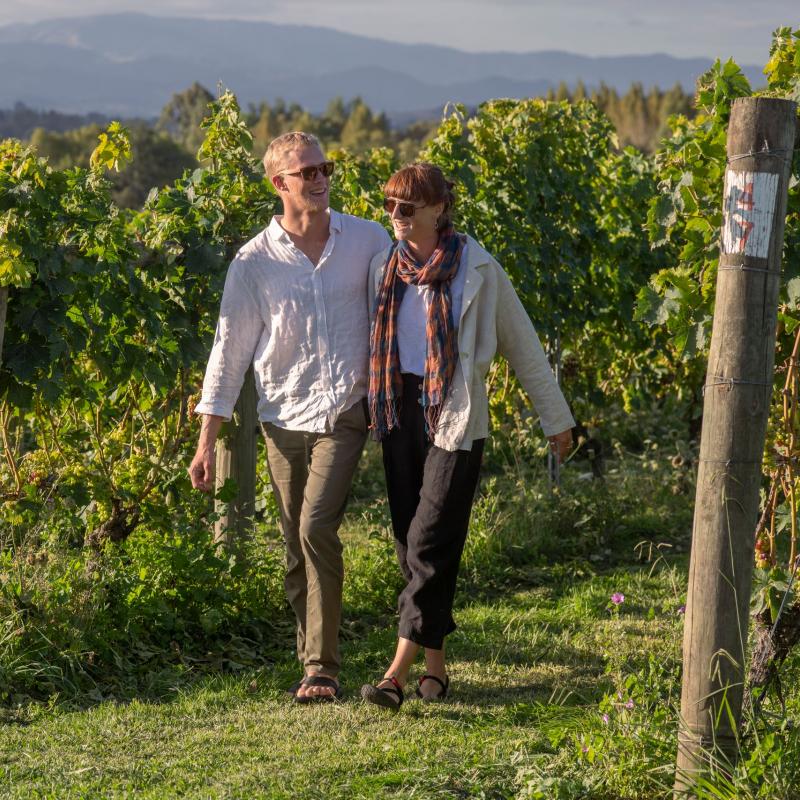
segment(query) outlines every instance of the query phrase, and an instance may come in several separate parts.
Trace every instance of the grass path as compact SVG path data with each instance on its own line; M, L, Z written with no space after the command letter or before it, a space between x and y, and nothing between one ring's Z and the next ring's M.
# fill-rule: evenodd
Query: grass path
M285 798L295 800L357 800L373 798L568 800L656 800L670 798L680 684L679 667L685 593L687 536L691 523L691 485L685 473L673 467L670 453L652 450L620 458L602 485L588 484L576 470L564 474L569 485L554 499L539 476L516 459L492 455L473 513L454 615L460 627L448 640L451 695L444 703L424 704L409 698L398 714L362 703L359 686L382 675L395 645L396 620L393 608L399 582L380 470L373 451L364 458L343 532L346 568L344 597L342 703L310 707L293 705L284 690L299 677L300 668L292 656L292 619L287 607L272 623L276 639L268 642L268 664L225 674L161 660L162 673L143 663L145 689L126 690L112 679L92 697L0 711L0 798L138 798ZM793 726L800 712L800 656L785 667L788 724L753 755L756 739L747 743L746 772L732 791L708 795L729 800L798 800L800 791L800 739ZM635 545L646 540L671 544L650 549L654 562L640 563ZM613 592L625 593L625 602L616 610L609 603ZM274 529L259 546L280 548ZM219 652L204 661L224 663Z
M605 671L610 651L629 655L632 663L645 652L674 650L678 628L671 581L642 567L554 586L530 587L488 598L460 597L459 629L450 639L453 698L442 704L425 704L409 699L397 715L365 704L357 697L359 684L379 674L394 642L392 617L380 618L365 635L351 637L344 645L346 698L340 704L302 708L289 703L284 690L299 670L289 656L264 670L234 676L214 676L180 688L159 701L103 702L82 710L35 710L0 729L1 795L10 798L188 797L209 798L407 798L517 797L523 793L531 775L558 774L559 765L575 759L577 737L598 725L598 702L611 685ZM612 590L623 590L629 600L621 617L611 618L606 608Z

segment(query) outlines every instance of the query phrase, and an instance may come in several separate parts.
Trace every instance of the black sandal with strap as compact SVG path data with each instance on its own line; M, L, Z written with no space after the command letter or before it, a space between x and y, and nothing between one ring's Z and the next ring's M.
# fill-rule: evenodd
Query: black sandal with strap
M432 674L425 674L420 677L418 681L418 685L414 692L416 696L426 702L444 700L447 696L449 685L449 676L446 675L444 681ZM441 686L441 690L437 695L429 696L423 695L420 689L421 685L426 680L433 680Z
M388 687L380 687L370 684L363 685L361 689L361 695L364 700L380 706L397 711L403 703L404 697L403 688L394 676L381 679L391 681L392 686Z
M337 701L341 698L342 694L341 686L333 679L324 675L314 674L305 677L300 683L301 687L319 686L334 689L333 693L300 696L296 690L293 699L295 703L302 704L325 703Z

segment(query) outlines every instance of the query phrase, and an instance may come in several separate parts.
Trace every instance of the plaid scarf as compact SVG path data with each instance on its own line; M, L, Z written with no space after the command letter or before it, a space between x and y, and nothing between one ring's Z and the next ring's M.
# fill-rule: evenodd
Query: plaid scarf
M376 440L381 440L395 427L399 427L399 406L402 396L402 384L397 337L397 315L407 285L425 285L432 291L426 326L427 348L422 398L427 434L433 440L444 400L449 389L457 360L457 345L452 314L450 282L456 274L466 239L449 226L441 231L436 249L424 265L418 264L411 254L405 241L398 242L389 253L377 299L377 309L370 337L370 365L368 398L371 429Z

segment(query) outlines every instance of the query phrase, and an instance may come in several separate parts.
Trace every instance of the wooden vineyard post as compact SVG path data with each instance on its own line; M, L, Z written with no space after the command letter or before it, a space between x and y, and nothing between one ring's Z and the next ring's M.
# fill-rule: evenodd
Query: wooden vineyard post
M214 541L227 547L234 546L236 538L249 534L255 507L255 494L258 430L256 389L252 364L246 374L240 395L236 404L233 417L228 425L228 434L218 439L216 450L216 489L220 489L229 477L237 483L237 495L229 502L216 500L216 511L220 516L215 524Z
M785 100L751 97L733 101L727 140L728 163L723 194L723 215L714 317L707 370L683 648L683 678L675 789L675 797L691 796L695 778L708 773L712 756L723 770L737 759L754 550L754 532L758 517L762 458L772 390L778 298L788 184L794 139L796 104Z
M562 359L560 333L557 329L551 344L550 351L551 364L557 384L560 388L562 381ZM549 485L551 491L560 486L560 464L557 456L553 453L552 449L548 446L547 454L547 458Z
M0 287L0 364L2 364L2 352L4 340L4 333L7 311L9 291L9 287Z

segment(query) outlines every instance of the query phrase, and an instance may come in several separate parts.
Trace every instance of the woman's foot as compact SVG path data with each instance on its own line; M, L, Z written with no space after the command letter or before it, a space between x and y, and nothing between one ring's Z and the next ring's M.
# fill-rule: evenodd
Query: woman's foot
M395 711L399 709L402 704L404 697L403 687L395 676L388 676L375 685L369 684L363 685L361 689L361 696L366 701Z
M432 674L425 674L419 678L418 685L415 691L416 696L420 698L424 701L431 701L442 700L446 698L449 686L449 677L445 674L443 678L437 676Z

